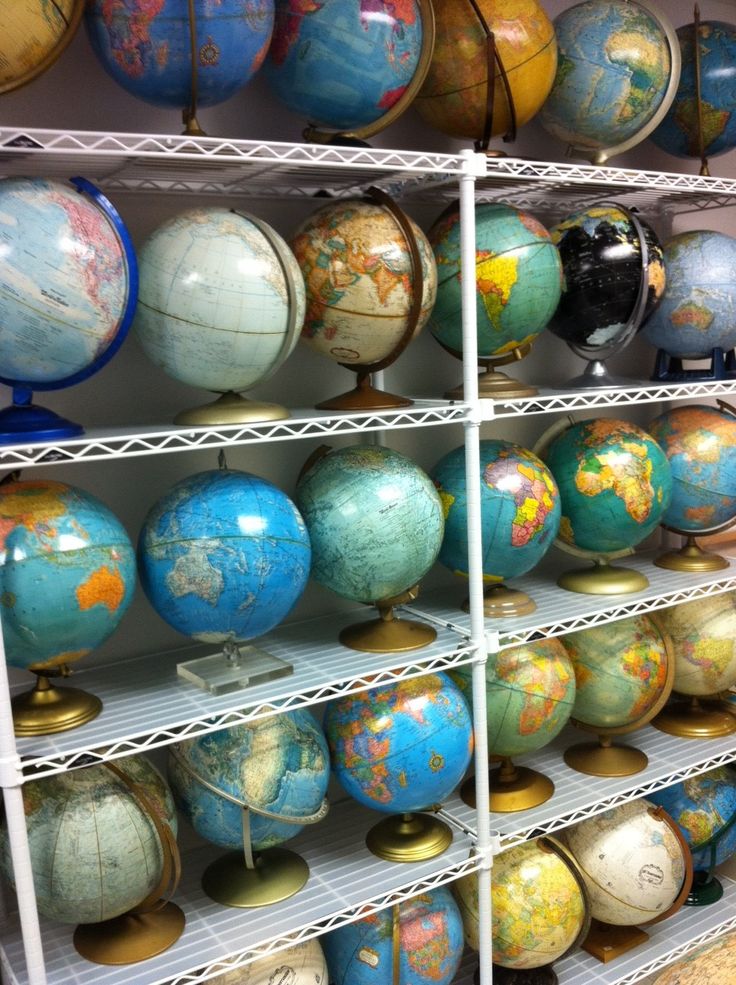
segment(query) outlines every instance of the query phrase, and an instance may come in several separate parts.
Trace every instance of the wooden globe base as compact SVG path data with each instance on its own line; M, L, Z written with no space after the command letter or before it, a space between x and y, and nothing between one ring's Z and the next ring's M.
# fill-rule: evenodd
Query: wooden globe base
M597 742L575 744L564 753L564 760L567 765L578 772L593 776L606 777L628 776L638 773L648 765L648 757L640 750L634 747L623 745L602 744Z
M201 886L208 897L223 905L240 908L253 908L267 906L290 898L303 888L309 877L309 868L304 859L290 850L276 847L257 853L254 868L248 868L242 851L230 852L211 863L204 872Z
M340 632L339 640L342 645L358 651L374 653L399 653L421 648L434 641L437 635L436 630L427 624L407 618L395 619L389 608L389 619L382 615L375 619L350 625Z
M701 871L696 871L694 877L691 889L685 901L685 906L705 906L713 904L721 899L724 891L721 883L714 875Z
M366 844L371 853L382 859L393 862L410 863L431 859L445 852L451 846L453 838L452 831L446 823L434 815L422 813L405 813L386 817L371 828L366 837Z
M655 560L654 564L660 567L671 570L696 573L722 570L729 567L729 562L720 555L702 550L696 543L693 537L688 537L687 543L679 550L666 552Z
M592 919L590 931L580 947L605 964L649 940L649 935L638 927L611 925Z
M527 767L517 767L508 759L504 759L499 768L490 772L489 777L490 790L489 808L492 813L509 813L526 810L541 805L551 798L555 789L554 783L545 775ZM460 798L474 810L477 805L476 800L475 777L470 777L460 787Z
M635 593L646 589L649 584L648 579L639 571L597 562L592 567L571 570L563 573L558 579L557 584L562 588L568 591L584 594L601 595L614 595Z
M654 727L669 734L685 738L698 738L707 739L725 736L736 732L736 716L725 710L716 702L703 703L695 697L689 701L677 701L666 706L651 722Z
M56 688L46 676L39 674L34 688L15 697L12 701L12 710L15 735L22 736L47 735L74 729L96 718L102 710L102 702L99 698L80 689L68 687Z
M510 398L532 396L538 393L537 388L517 380L500 371L489 369L478 376L478 394L480 399L487 399ZM445 399L454 400L464 400L464 388L462 383L444 394Z
M185 914L176 904L169 902L159 909L140 914L127 913L113 919L97 923L78 925L73 936L74 947L81 956L94 963L106 965L122 965L143 961L164 952L178 940L185 928Z
M501 583L485 588L483 610L486 618L498 618L524 616L533 613L537 607L535 602L525 592L509 588ZM462 606L463 611L469 612L470 608L469 599L466 599Z
M524 969L507 968L493 963L493 979L494 985L558 985L559 980L551 964L545 965L538 968ZM474 985L480 985L480 971L478 967L474 975Z
M254 423L285 419L290 416L289 411L281 405L248 399L235 392L226 392L211 403L180 412L174 419L175 424L202 426Z
M355 388L337 396L321 402L315 405L317 409L332 410L376 410L412 406L414 402L408 398L375 388L370 383L364 384L359 383Z

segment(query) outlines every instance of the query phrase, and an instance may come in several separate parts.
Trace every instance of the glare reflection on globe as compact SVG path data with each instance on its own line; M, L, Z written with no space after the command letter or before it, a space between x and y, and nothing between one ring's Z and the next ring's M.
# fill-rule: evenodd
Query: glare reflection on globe
M276 372L295 347L304 318L305 298L302 277L290 249L276 231L252 215L216 206L193 208L170 217L149 236L140 250L140 291L135 323L138 338L151 361L176 380L224 395L213 404L178 414L176 422L211 424L266 420L288 417L288 411L278 405L240 399L237 394L264 381Z
M258 959L248 964L207 979L214 985L276 985L327 985L328 973L320 938L315 938L300 942L285 949Z
M377 0L368 5L347 0L327 0L321 3L294 4L291 0L276 0L276 17L273 37L264 71L272 90L289 109L314 124L364 137L383 129L408 103L407 90L421 82L432 45L432 19L429 5L419 0L399 4ZM312 126L305 132L305 140L323 139L327 137Z
M0 36L2 40L2 62L0 66L0 93L12 90L29 82L48 69L62 53L74 36L83 12L84 0L57 0L53 3L44 3L37 0L14 0L0 7Z
M463 926L459 909L449 889L441 886L345 925L325 935L322 939L332 985L392 985L396 982L410 982L414 985L449 985L454 981L463 953ZM394 961L394 921L397 917L399 970L397 976Z
M511 969L535 969L551 964L571 949L583 934L589 922L587 897L581 877L574 866L553 843L552 839L536 839L505 850L495 858L492 873L492 943L494 964ZM462 877L453 883L453 891L459 904L463 920L466 943L475 950L479 950L479 935L488 931L479 927L478 876L474 873Z
M658 125L674 98L680 71L680 53L674 29L652 3L625 0L585 0L560 13L553 21L559 48L557 73L549 96L538 117L547 131L570 147L578 154L600 162L639 143Z

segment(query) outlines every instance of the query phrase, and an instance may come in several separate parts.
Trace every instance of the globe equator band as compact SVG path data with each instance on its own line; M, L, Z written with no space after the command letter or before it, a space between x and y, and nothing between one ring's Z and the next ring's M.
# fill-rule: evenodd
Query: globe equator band
M176 746L171 745L169 752L179 766L206 789L217 796L243 809L266 819L293 825L311 825L323 820L329 810L329 802L325 797L321 806L317 812L303 817L285 816L260 808L253 807L237 797L222 790L203 777L180 753Z

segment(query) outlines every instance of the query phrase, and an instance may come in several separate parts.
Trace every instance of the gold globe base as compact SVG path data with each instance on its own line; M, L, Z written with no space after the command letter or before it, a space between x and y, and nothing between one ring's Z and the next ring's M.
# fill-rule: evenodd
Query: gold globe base
M271 905L290 898L303 888L309 877L309 868L304 859L290 850L277 847L264 850L256 854L254 868L248 868L242 851L230 852L211 863L204 872L201 886L208 897L223 905L240 908L253 908Z
M579 743L568 749L564 755L564 760L567 765L578 772L593 776L606 777L628 776L638 773L648 765L648 757L640 750L630 746L622 745L602 744L597 742Z
M422 813L405 813L387 817L372 827L366 837L366 844L371 853L382 859L393 862L410 863L431 859L445 852L452 845L453 835L449 826L434 815Z
M321 402L315 405L317 409L334 410L376 410L412 406L414 402L408 398L375 388L371 385L369 376L364 378L359 378L356 387L351 390L337 396Z
M686 544L680 550L666 552L655 560L654 564L660 567L671 570L696 573L722 570L729 567L729 562L720 555L702 550L696 543L693 537L688 537Z
M562 588L568 591L584 594L601 595L614 595L635 593L646 589L649 584L648 580L641 572L600 562L596 562L593 567L573 570L565 572L558 578L557 584Z
M12 701L12 709L15 735L20 736L29 736L53 734L76 728L96 718L102 709L102 702L99 698L80 689L68 687L56 688L46 676L39 674L34 688L15 697Z
M522 616L533 613L537 608L536 604L527 593L516 589L512 589L502 584L497 584L485 588L483 610L486 618L502 618ZM469 599L466 599L462 606L463 611L468 612L470 608Z
M541 805L551 798L555 790L554 784L547 776L527 767L517 767L508 759L503 759L500 767L489 774L490 791L489 808L492 813L509 813L526 810ZM470 777L460 787L460 798L474 810L477 806L475 784L475 777Z
M589 933L581 946L585 950L600 961L606 963L644 943L649 939L649 935L638 927L610 925L593 919Z
M122 965L143 961L164 952L176 942L184 930L185 914L175 903L168 902L160 909L139 914L127 913L113 919L97 923L78 925L73 936L74 947L81 956L94 963L106 965Z
M437 635L436 630L425 623L406 618L398 619L392 618L386 619L382 616L365 622L353 624L342 630L339 635L339 640L342 645L358 651L374 653L399 653L421 648L434 641Z
M689 701L677 701L667 706L653 719L651 724L661 731L683 738L707 739L725 736L736 732L736 717L721 706L719 701L703 703L696 697Z
M478 376L478 396L482 399L516 398L536 395L538 392L537 388L517 380L500 371L494 370L488 370ZM446 400L464 400L464 388L461 384L443 394Z
M226 392L209 404L180 412L174 419L175 424L202 426L241 424L264 422L289 418L290 412L282 405L248 399L235 392Z

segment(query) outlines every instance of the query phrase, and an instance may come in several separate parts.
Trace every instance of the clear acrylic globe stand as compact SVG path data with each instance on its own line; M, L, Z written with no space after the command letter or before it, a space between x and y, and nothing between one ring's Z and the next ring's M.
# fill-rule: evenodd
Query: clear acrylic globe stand
M36 381L13 379L0 375L0 382L12 388L13 400L11 405L0 410L0 444L6 444L51 441L79 436L85 432L82 426L33 403L33 392L65 388L84 381L104 367L120 348L128 333L134 316L138 292L138 272L136 256L131 238L117 210L95 185L81 177L69 179L80 193L90 197L112 226L124 253L127 270L128 294L117 332L107 348L88 366L70 375L49 381Z

